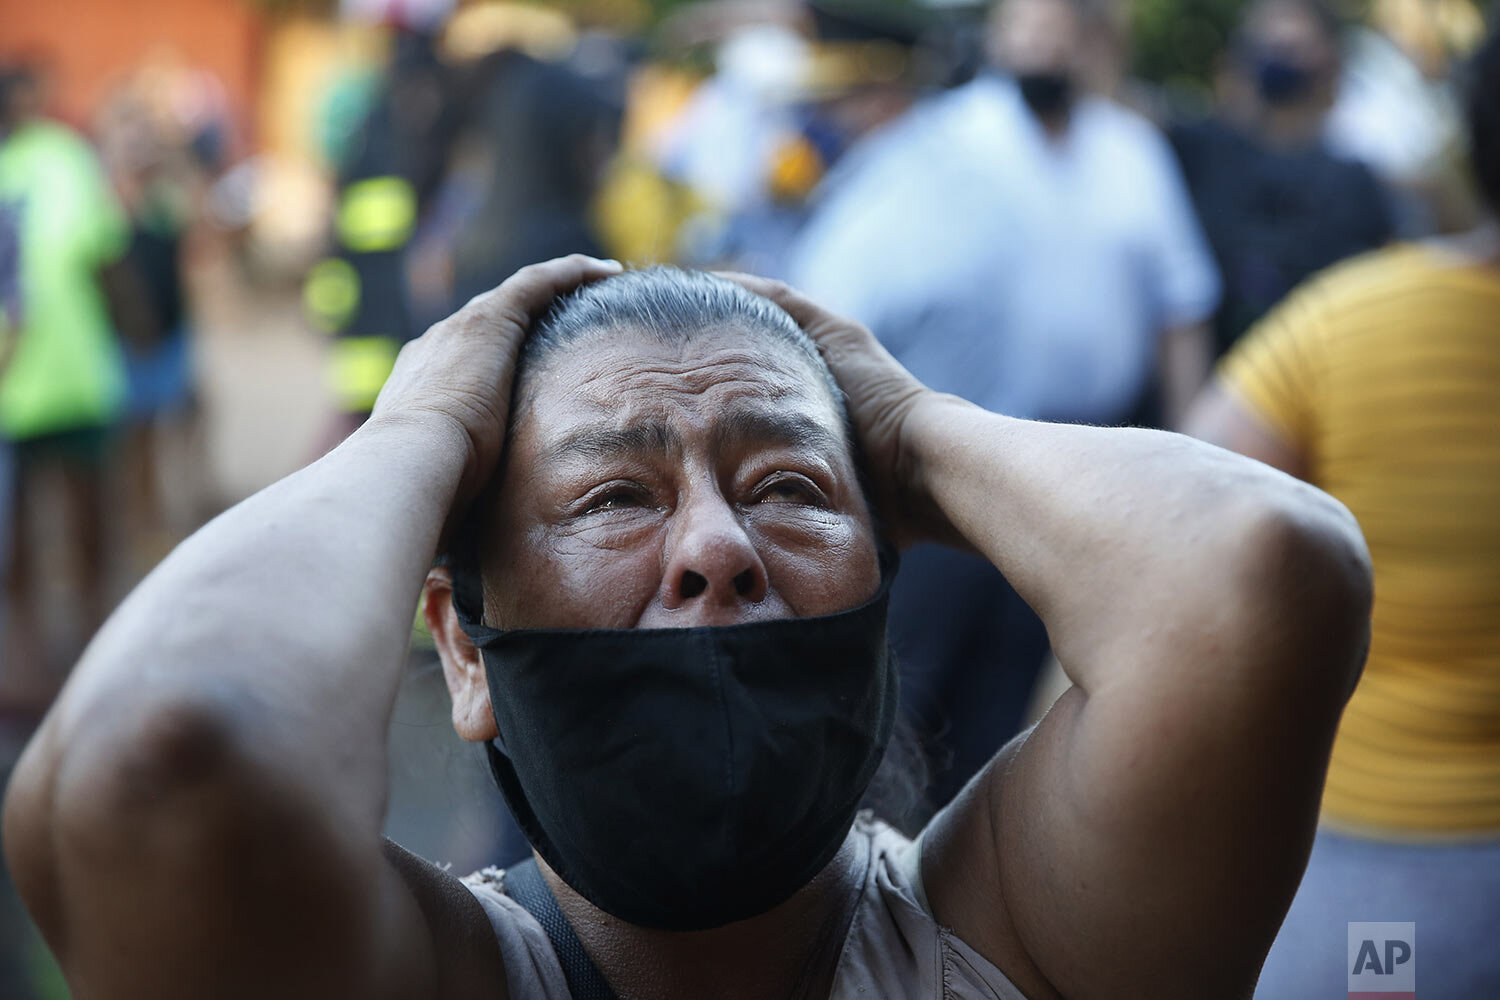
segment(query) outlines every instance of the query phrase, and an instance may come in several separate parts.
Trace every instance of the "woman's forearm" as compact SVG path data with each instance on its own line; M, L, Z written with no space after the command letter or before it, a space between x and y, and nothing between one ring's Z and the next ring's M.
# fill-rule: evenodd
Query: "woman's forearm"
M1068 674L1085 688L1101 679L1101 663L1171 661L1174 628L1218 628L1229 642L1266 625L1257 619L1276 598L1275 575L1328 571L1336 588L1346 562L1349 580L1359 580L1363 546L1351 517L1331 498L1269 468L1175 434L1156 431L1038 423L999 416L951 397L933 396L914 410L907 435L913 474L953 528L995 563L1043 618Z
M463 432L440 418L371 421L325 457L227 511L184 543L131 594L94 639L64 691L49 723L65 746L83 726L136 725L157 706L195 705L216 713L229 728L245 727L243 742L284 774L299 775L309 788L337 788L363 811L383 803L385 729L395 696L416 598L467 457Z

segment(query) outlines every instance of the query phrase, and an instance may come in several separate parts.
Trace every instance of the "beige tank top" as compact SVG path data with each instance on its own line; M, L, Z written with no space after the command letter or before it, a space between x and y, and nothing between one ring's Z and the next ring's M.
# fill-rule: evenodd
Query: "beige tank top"
M935 921L926 903L918 862L920 842L912 842L881 821L862 813L848 835L860 851L860 895L840 957L830 1000L941 998L945 1000L1025 1000L1024 996L999 969ZM503 893L504 870L487 868L462 880L485 909L498 940L511 996L549 1000L571 1000L559 962L541 925L522 907Z

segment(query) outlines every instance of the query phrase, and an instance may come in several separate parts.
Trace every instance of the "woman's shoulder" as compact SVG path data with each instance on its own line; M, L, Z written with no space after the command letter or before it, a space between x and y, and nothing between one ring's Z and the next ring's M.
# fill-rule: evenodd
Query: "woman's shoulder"
M540 1000L569 1000L570 995L563 970L549 937L535 917L508 895L505 888L506 869L487 867L458 880L481 905L498 944L511 997L536 998Z
M853 834L868 852L865 879L838 966L831 1000L870 996L915 997L942 996L960 1000L1025 1000L1023 995L1000 970L934 919L927 901L920 868L921 836L914 841L867 812L857 817Z
M388 840L384 842L385 860L397 871L420 909L437 952L436 958L443 971L437 996L443 1000L491 1000L497 996L543 1000L569 1000L565 978L541 924L504 893L504 871L490 867L462 878ZM503 981L509 990L497 991L496 984Z
M934 919L923 892L919 860L922 839L912 840L868 812L859 814L850 835L861 851L859 897L840 955L831 1000L850 1000L872 996L912 998L942 995L957 1000L1026 1000L1001 971ZM456 880L481 906L498 946L511 997L568 1000L565 975L548 936L536 919L506 893L506 870L491 867Z

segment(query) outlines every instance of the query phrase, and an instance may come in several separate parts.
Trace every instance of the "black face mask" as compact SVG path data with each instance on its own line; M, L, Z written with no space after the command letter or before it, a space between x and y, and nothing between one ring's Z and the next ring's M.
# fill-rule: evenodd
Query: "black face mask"
M1264 101L1272 105L1285 105L1295 103L1308 96L1313 91L1314 73L1304 66L1274 54L1262 52L1253 56L1254 72L1257 90Z
M1069 74L1058 72L1019 73L1015 78L1023 100L1037 117L1054 117L1064 112L1070 107L1073 97L1073 83Z
M855 609L831 615L724 627L600 630L498 630L474 624L476 586L455 587L455 605L466 632L483 654L499 738L486 747L493 774L522 830L549 865L573 888L599 908L634 925L671 930L709 929L762 913L786 900L822 869L839 850L890 737L897 704L897 673L886 635L886 614L895 556L882 557L882 581L875 597Z

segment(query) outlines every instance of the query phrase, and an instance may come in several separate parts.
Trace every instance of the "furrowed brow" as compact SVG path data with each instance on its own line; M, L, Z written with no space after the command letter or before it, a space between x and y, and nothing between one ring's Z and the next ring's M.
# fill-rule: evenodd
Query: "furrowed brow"
M832 456L845 452L848 447L844 437L809 415L797 413L784 413L750 409L733 411L719 422L714 431L714 444L718 448L747 443L771 443L811 449L820 453Z
M567 458L581 458L597 460L628 454L666 454L680 449L680 440L675 432L662 422L636 423L623 427L586 427L576 431L546 449L542 457L544 462L558 461Z

